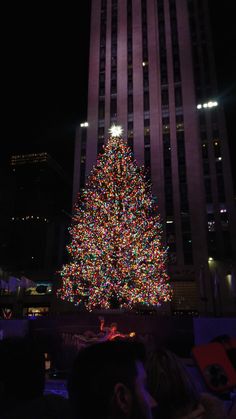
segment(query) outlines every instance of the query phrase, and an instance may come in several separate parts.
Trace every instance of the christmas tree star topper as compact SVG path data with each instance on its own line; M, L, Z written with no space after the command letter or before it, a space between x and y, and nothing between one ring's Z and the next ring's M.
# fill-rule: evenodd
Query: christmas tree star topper
M114 123L109 130L109 134L110 133L112 137L121 137L121 136L123 132L123 130L121 126L119 125L115 125Z

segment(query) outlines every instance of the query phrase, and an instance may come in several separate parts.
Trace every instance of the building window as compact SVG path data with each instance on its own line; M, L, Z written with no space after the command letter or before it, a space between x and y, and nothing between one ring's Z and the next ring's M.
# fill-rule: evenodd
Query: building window
M216 158L222 157L221 156L221 149L219 141L215 141L213 142L214 150L214 154Z
M218 120L218 110L216 109L211 109L211 118L212 124L217 124Z
M217 259L219 254L218 249L217 243L216 240L216 232L214 231L208 231L208 251L209 255L215 259Z
M116 98L113 98L112 96L110 103L110 114L111 118L115 118L117 115L117 102Z
M222 175L217 175L217 180L218 194L218 198L221 203L224 203L225 201L225 195L224 180Z
M223 168L222 161L217 160L216 163L216 173L218 174L222 174L223 170Z
M144 145L147 146L145 145L150 145L150 134L145 134L144 137Z
M105 101L103 100L99 100L99 110L98 115L100 120L103 119L104 119L105 113Z
M182 213L181 216L181 223L182 231L185 232L190 232L191 230L191 228L190 217L188 213Z
M230 233L229 231L223 231L223 235L224 249L225 257L228 258L232 258L233 255L232 248Z
M209 175L210 171L209 163L208 160L204 160L203 163L203 171L204 175Z
M203 143L202 146L202 155L203 159L208 159L208 147L206 143Z
M176 129L177 133L179 131L184 131L184 118L182 114L178 115L176 115Z
M132 58L132 0L127 0L127 44L128 42L127 51L128 71L128 92L130 95L133 91L133 79ZM133 99L128 98L128 113L133 113Z
M32 318L37 317L41 317L50 315L49 314L49 307L45 307L47 306L43 307L25 307L23 310L23 316L26 317Z
M164 13L164 7L163 0L157 0L158 20L159 41L160 59L160 63L161 83L162 85L166 85L168 83L167 68L166 46L165 30Z
M173 216L173 195L172 174L172 169L171 156L170 135L168 134L163 134L163 148L164 168L164 172L165 194L165 206L166 216L169 217Z
M215 230L215 218L214 214L208 214L207 221L208 227L208 231L210 232L214 232Z
M100 72L103 72L105 69L105 58L102 58L100 61Z
M225 209L225 211L220 213L221 226L222 230L228 230L229 226L229 218L228 213Z
M206 199L207 203L212 203L212 196L211 179L209 177L205 177L204 181L205 189Z
M184 164L185 166L185 149L184 136L184 132L177 132L177 144L178 162L180 164Z
M133 87L133 75L132 68L128 68L128 92L131 93L132 93Z
M144 66L143 67L143 85L144 91L148 90L149 88L149 81L148 68L148 64Z
M205 113L204 111L200 111L199 114L199 120L200 126L205 127L206 124Z
M187 179L186 176L186 172L185 165L179 165L179 181L182 183L186 183Z
M149 82L148 51L148 42L147 19L147 7L146 0L141 0L142 10L142 43L143 77L143 87L144 91L143 96L143 104L144 114L148 112L150 107L149 102ZM151 177L151 167L150 138L149 127L144 127L144 157L146 173L146 176L149 180Z
M81 145L80 164L80 188L83 188L85 184L85 175L86 157L86 149L87 135L87 131L86 129L82 129L81 132Z
M192 250L192 246L188 246L188 248L184 248L184 263L187 265L192 265L193 263L193 257Z
M176 7L175 0L169 0L170 19L171 27L172 50L173 60L173 65L174 81L176 82L180 82L181 80L180 68L179 51L178 39L177 22Z
M149 76L148 71L149 73L148 60L148 42L147 23L147 19L146 0L142 0L141 2L142 6L142 57L143 63L142 61L143 67L143 79L144 99L144 110L149 110L149 97L147 101L147 97L146 93L148 92L149 88Z
M176 87L175 88L175 106L177 107L181 107L182 105L182 93L181 88L182 87L178 86Z
M132 152L133 150L133 121L128 121L128 145L131 149Z
M146 177L147 179L151 179L151 161L150 146L146 146L144 152L145 167L146 173Z
M117 2L116 0L112 0L111 5L111 14L112 12L111 21L111 82L110 91L111 95L112 95L116 94L117 90ZM111 98L110 109L110 114L111 118L115 118L117 113L117 109L116 98L112 97L114 98Z
M104 141L104 130L105 132L104 127L99 127L98 130L98 138L99 140Z
M180 190L180 199L181 209L183 212L187 212L189 208L188 203L188 194L187 183L183 183L185 182L182 183L181 182L179 186Z
M168 95L168 89L162 89L161 94L162 102L162 106L168 106L169 102Z
M144 92L144 111L148 111L149 109L149 92Z
M200 133L201 141L206 142L207 142L207 134L205 130L205 126L203 130L202 129Z
M168 134L170 132L169 117L163 117L162 120L162 130L163 134Z
M133 113L133 96L134 95L130 94L128 96L128 113L131 114Z

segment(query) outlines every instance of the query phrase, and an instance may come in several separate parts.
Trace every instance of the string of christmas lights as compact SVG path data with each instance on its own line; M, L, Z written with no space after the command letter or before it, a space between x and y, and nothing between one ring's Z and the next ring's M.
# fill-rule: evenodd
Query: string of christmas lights
M78 305L82 302L90 311L96 308L110 308L115 299L120 308L132 308L141 303L147 305L154 306L171 300L171 288L168 282L169 278L166 272L167 249L162 244L162 228L156 205L152 196L150 183L146 182L143 168L139 168L133 158L131 150L119 136L111 136L90 175L85 188L80 195L74 211L73 222L70 231L72 239L68 249L72 262L62 267L61 274L61 287L58 291L58 296L62 299Z

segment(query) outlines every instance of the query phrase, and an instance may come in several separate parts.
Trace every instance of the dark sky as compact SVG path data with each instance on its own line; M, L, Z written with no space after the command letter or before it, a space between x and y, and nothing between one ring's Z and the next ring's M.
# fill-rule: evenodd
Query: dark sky
M2 66L3 71L2 84L3 129L1 162L6 162L10 153L26 151L47 151L63 165L68 170L72 172L74 135L76 125L86 117L87 76L89 25L89 1L83 0L78 7L63 3L60 7L58 2L54 8L40 2L29 5L8 6L4 19L6 27ZM220 102L224 102L229 137L231 148L231 157L236 149L236 51L235 46L236 38L234 6L236 0L228 0L224 2L217 0L210 0L211 19L220 95ZM236 171L234 167L234 176L236 184Z

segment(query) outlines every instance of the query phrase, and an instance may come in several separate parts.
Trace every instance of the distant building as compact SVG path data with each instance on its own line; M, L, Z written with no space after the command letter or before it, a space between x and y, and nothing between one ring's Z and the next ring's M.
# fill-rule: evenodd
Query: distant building
M234 306L231 291L227 287L225 278L236 258L236 223L229 155L223 107L218 96L207 5L206 0L92 0L87 124L82 124L77 133L75 156L74 199L96 161L97 153L101 151L108 135L108 129L112 123L118 123L124 127L124 136L132 149L139 165L144 164L153 186L153 193L157 196L170 256L170 271L175 292L171 310L176 314L193 310L212 312L232 311ZM218 297L214 296L214 274L219 271L220 280Z
M22 284L22 277L34 282L33 288L42 287L38 289L44 292L36 293L26 290L31 287L23 287L24 289L11 290L12 300L16 302L14 297L20 293L20 301L26 302L17 311L25 314L34 312L32 302L36 302L36 307L43 307L41 311L47 314L48 303L51 299L50 293L45 291L47 287L51 287L57 269L61 267L66 258L66 244L68 237L68 226L71 222L69 206L71 190L67 177L58 163L49 156L48 152L41 153L21 154L11 156L9 175L5 177L5 193L4 208L0 226L2 234L0 241L1 252L0 257L0 266L4 274L1 279L5 282L5 287L0 287L2 296L8 294L9 288L9 279L13 274ZM46 306L41 304L45 300Z

